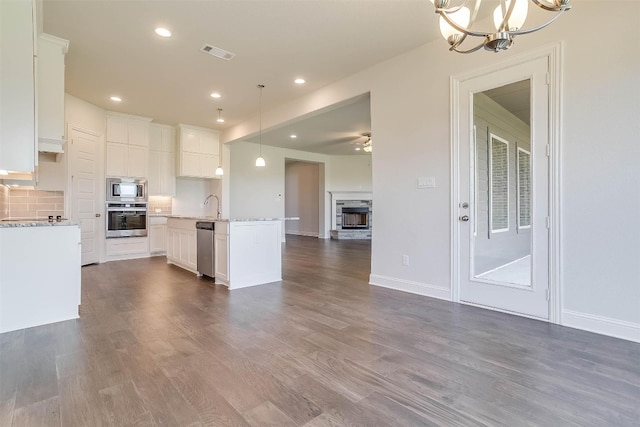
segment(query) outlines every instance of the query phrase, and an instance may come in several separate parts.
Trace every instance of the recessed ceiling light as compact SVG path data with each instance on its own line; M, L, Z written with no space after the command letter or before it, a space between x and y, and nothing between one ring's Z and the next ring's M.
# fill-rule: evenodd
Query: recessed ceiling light
M166 38L171 37L172 34L170 30L166 29L166 28L159 27L155 29L155 33L160 36Z
M300 85L305 83L306 82L305 79L301 78L297 78L294 80L294 84L295 83Z
M220 93L214 92L209 95L213 98L217 98L215 99L221 98L221 97Z
M290 137L292 139L296 139L297 137L297 135L295 134L291 134Z
M120 102L123 100L118 96L111 96L110 99L111 100L115 102Z
M355 147L355 151L359 151L362 149L359 147Z

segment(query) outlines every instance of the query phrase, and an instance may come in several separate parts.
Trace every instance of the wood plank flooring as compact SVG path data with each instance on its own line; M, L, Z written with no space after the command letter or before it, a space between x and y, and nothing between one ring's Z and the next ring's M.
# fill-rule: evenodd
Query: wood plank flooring
M283 282L232 291L166 263L164 258L123 261L83 267L81 319L2 334L0 338L0 426L381 426L640 426L640 345L541 322L367 285L370 263L369 241L328 241L289 235L283 250Z

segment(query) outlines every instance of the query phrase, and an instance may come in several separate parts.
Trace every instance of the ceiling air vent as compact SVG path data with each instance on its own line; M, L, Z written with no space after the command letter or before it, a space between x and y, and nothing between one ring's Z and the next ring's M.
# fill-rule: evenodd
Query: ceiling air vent
M235 57L235 54L224 50L220 48L207 44L205 44L199 51L209 54L218 58L226 60L230 60Z

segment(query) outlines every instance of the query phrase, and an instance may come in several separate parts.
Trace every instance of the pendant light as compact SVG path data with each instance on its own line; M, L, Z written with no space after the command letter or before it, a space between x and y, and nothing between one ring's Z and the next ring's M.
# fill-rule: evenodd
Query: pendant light
M221 165L222 157L222 145L219 141L219 160L218 165L215 171L215 175L218 176L222 176L224 175L224 171ZM224 123L224 119L220 116L223 110L222 108L218 108L218 117L217 122L220 123Z
M264 159L261 154L261 144L262 128L261 105L262 91L265 86L261 84L258 84L257 87L258 87L260 92L259 99L259 157L256 159L255 164L256 167L265 167L266 164Z

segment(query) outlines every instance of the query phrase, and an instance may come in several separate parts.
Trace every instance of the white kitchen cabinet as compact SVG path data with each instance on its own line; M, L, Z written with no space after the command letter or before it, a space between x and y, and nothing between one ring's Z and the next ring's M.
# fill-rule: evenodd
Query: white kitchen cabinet
M181 124L177 126L179 131L177 157L177 176L208 178L217 178L215 175L215 170L219 162L218 149L219 151L219 132L214 130Z
M214 270L216 282L227 283L229 282L229 223L225 222L216 222L214 232Z
M151 124L149 130L149 158L148 183L149 195L154 196L158 195L165 196L175 196L176 161L175 160L175 129L169 126L155 124Z
M167 217L150 217L149 222L149 240L150 252L152 256L157 255L163 255L167 253L166 241Z
M149 257L149 241L148 237L124 237L122 238L112 238L106 239L106 253L108 262L109 261Z
M36 103L35 70L37 63L34 56L36 52L35 38L35 1L7 1L1 0L0 5L0 38L2 45L0 52L0 170L33 172L37 163L37 131L35 119Z
M106 135L107 144L106 171L107 176L135 177L146 178L148 174L149 152L149 123L151 119L110 112L107 112Z
M64 141L64 88L65 58L69 45L69 41L47 34L41 34L38 38L37 81L38 127L38 151L62 153Z
M106 157L107 167L106 174L110 176L128 176L128 145L108 142L106 148Z
M197 274L197 234L195 226L196 219L172 218L168 218L167 225L166 243L167 247L167 262L173 264L177 265L187 270Z

